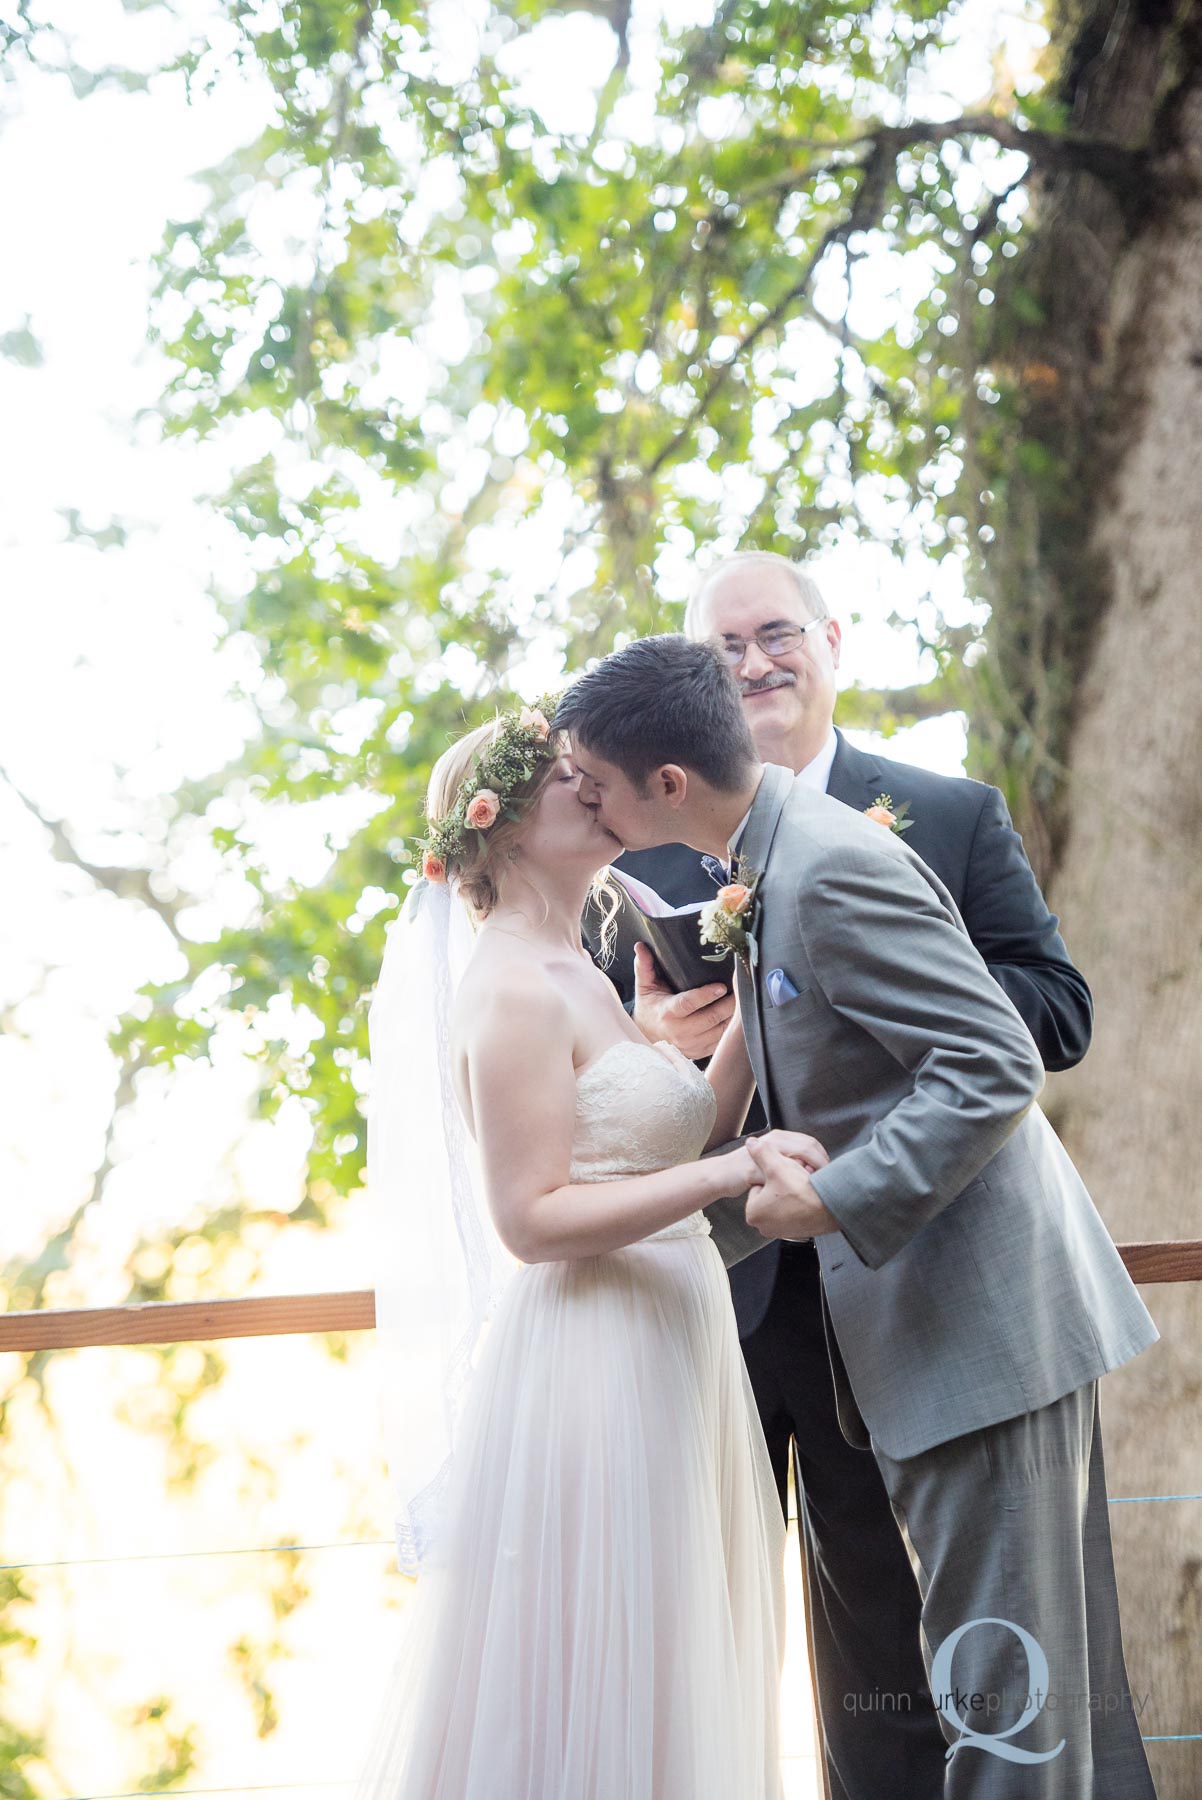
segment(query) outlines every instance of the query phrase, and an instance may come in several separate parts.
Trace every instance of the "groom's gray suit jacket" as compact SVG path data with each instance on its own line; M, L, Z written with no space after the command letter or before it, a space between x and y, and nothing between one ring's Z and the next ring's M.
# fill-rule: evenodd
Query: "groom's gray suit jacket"
M1044 1071L1027 1027L982 962L944 885L898 835L768 764L739 847L747 867L761 873L753 928L758 951L753 978L739 965L740 1012L769 1125L811 1133L832 1157L812 1183L841 1230L816 1237L825 1297L837 1344L832 1355L845 1434L863 1443L863 1425L890 1457L904 1458L966 1432L1042 1407L1132 1358L1159 1336L1084 1185L1035 1103ZM763 1245L732 1202L709 1210L716 1243L729 1264ZM798 992L773 1006L767 976L778 968Z

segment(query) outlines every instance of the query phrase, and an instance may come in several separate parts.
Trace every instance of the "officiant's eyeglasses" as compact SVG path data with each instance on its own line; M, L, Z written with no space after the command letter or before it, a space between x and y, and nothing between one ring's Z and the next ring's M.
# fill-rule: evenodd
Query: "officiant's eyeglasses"
M771 625L755 633L751 639L730 634L715 640L717 647L732 668L739 666L744 659L750 642L754 642L765 655L775 658L785 655L797 648L808 632L827 621L829 615L821 615L803 625L789 624Z

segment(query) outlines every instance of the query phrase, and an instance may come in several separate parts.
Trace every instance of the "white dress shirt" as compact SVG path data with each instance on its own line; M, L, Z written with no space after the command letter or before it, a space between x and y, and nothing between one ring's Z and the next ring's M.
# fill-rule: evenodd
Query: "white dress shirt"
M728 840L726 859L727 872L729 878L737 853L737 847L751 814L751 808L749 808Z
M826 792L838 745L837 735L832 727L828 738L816 756L797 773L797 780L816 791Z

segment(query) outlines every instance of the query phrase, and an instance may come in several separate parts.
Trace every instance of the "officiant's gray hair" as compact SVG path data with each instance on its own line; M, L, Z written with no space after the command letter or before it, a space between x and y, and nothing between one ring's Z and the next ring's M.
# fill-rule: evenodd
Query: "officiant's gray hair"
M695 640L707 635L700 628L701 601L712 584L717 578L733 569L754 567L758 565L786 571L796 587L798 597L806 608L809 618L828 617L829 613L823 596L817 584L796 561L777 553L764 551L742 551L723 558L703 572L688 598L683 625L684 634Z

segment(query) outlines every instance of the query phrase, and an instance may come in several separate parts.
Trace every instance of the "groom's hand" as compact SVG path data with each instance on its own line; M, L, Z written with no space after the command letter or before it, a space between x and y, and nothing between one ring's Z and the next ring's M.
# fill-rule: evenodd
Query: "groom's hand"
M804 1239L840 1229L839 1221L828 1211L813 1188L810 1175L830 1160L822 1146L808 1135L777 1130L758 1138L749 1138L746 1146L763 1177L762 1185L750 1191L745 1210L746 1221L768 1239Z
M711 984L677 994L662 980L649 947L639 942L635 948L635 1003L632 1018L648 1039L669 1042L689 1058L696 1060L711 1056L735 1010L735 998L722 984Z

